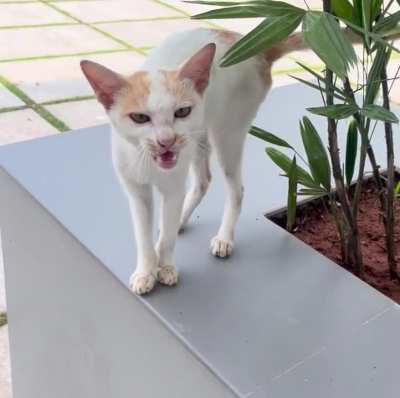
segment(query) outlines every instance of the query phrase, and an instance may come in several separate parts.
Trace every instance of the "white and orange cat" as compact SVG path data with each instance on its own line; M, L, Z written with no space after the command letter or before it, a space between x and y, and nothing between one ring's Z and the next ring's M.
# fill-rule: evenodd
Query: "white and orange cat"
M219 258L231 255L234 245L234 230L241 208L243 192L241 172L242 155L245 139L260 104L265 97L272 83L271 70L273 62L288 52L301 49L303 45L301 34L294 34L264 53L232 67L222 68L218 66L222 57L240 35L234 32L208 29L196 29L173 35L151 52L141 69L129 76L123 76L93 62L81 61L82 70L108 114L112 128L112 148L115 170L128 196L134 226L137 248L137 260L136 269L130 280L131 289L138 294L150 293L157 281L168 286L178 282L178 272L175 266L173 252L179 229L183 228L206 192L211 179L209 164L210 150L214 151L225 178L226 198L221 225L211 243L211 253ZM160 192L162 199L158 243L153 243L153 187ZM190 168L193 176L192 188L186 193L186 180Z

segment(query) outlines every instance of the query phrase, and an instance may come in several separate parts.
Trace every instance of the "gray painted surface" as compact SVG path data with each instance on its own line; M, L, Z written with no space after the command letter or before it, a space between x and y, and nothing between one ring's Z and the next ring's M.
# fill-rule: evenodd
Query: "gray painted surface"
M395 322L400 323L400 315L394 303L360 281L262 217L263 212L282 206L287 188L286 182L264 154L264 145L250 136L247 147L244 168L245 198L244 208L238 227L236 253L228 260L217 260L207 253L209 240L215 233L221 216L223 198L218 173L207 196L195 214L191 227L178 240L176 260L181 273L180 284L175 288L159 288L143 300L203 361L211 366L243 396L266 397L270 390L273 398L285 398L289 396L310 397L310 393L328 388L322 378L313 378L304 390L296 388L302 369L309 374L322 374L328 377L345 364L357 373L361 385L353 397L372 396L368 371L360 366L366 360L348 350L338 357L336 348L344 342L367 352L368 345L360 337L374 328L383 330ZM0 149L0 163L29 191L119 279L126 285L134 265L135 251L127 205L111 169L107 127L99 127L7 147ZM292 86L273 91L257 118L258 125L275 133L284 133L291 143L299 142L298 120L306 106L318 105L321 99L306 88ZM372 381L378 389L383 380L391 387L385 398L391 398L400 385L391 372L387 372ZM399 354L391 350L386 357L375 357L381 368L388 366ZM342 375L334 380L336 391L347 392ZM388 342L384 338L374 345L379 352L379 345L385 346ZM323 118L313 119L325 129ZM393 314L392 318L380 315L387 312ZM375 358L373 350L369 358ZM385 159L381 152L378 158Z
M114 277L73 237L9 176L0 167L0 218L2 229L2 239L6 268L6 282L8 305L10 341L12 360L14 398L66 398L191 397L234 398L234 394L183 346L179 340L132 294Z

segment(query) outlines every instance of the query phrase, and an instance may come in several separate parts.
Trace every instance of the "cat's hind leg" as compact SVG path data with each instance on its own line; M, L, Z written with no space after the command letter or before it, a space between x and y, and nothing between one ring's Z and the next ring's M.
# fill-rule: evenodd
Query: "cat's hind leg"
M249 126L247 125L242 129L233 129L230 131L219 131L214 133L212 137L218 161L221 168L225 186L226 195L223 214L222 221L216 236L211 240L210 249L213 255L223 258L232 254L234 243L234 233L236 224L241 210L243 194L242 176L241 172L244 142Z
M198 206L208 189L211 180L210 163L210 146L207 137L203 137L197 144L195 155L191 167L192 186L185 196L183 210L181 218L180 231L183 231L187 224L194 210Z

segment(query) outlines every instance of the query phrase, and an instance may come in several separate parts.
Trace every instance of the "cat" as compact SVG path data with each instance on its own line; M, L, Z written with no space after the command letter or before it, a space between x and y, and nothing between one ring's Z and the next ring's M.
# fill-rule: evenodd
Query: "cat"
M241 166L245 139L256 113L272 84L271 69L274 62L285 54L305 47L301 33L295 33L263 53L231 67L223 68L218 66L223 55L242 35L231 31L201 28L174 34L150 53L140 70L126 77L114 72L99 64L84 60L80 62L82 70L107 113L111 123L112 159L117 176L128 197L137 246L137 258L136 269L130 279L130 287L135 294L145 294L153 289L157 281L165 285L175 285L178 280L178 272L174 264L173 252L179 230L184 228L194 210L207 191L211 178L209 160L211 149L215 152L224 177L226 196L221 225L210 244L212 255L223 258L231 255L234 247L234 232L241 208L243 193ZM161 193L161 206L158 243L153 243L153 187ZM186 193L186 180L190 168L193 182L190 190Z

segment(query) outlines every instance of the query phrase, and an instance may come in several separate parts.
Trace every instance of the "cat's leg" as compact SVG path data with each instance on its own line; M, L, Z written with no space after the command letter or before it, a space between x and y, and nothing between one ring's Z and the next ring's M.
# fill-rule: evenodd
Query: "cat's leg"
M211 180L210 163L210 147L206 136L199 141L191 167L192 181L192 185L185 197L180 226L180 230L184 229L194 210L198 206L208 189Z
M152 187L148 185L135 185L134 189L129 189L129 202L135 235L137 251L137 265L135 270L130 279L130 287L133 292L137 294L142 294L150 292L156 284L158 260L156 252L154 248L153 235L153 196Z
M185 185L183 180L178 184L174 184L174 189L160 190L162 197L160 220L160 228L158 241L156 246L156 250L159 260L157 274L157 278L160 283L167 285L175 285L178 281L178 272L175 268L173 254L180 224L180 220L185 193Z
M213 142L216 152L218 162L221 168L224 180L226 193L223 216L222 221L216 236L211 241L210 248L213 255L223 258L231 255L234 245L234 231L241 209L243 194L243 190L241 170L244 142L248 129L247 125L243 130L226 132L220 130L213 135Z

